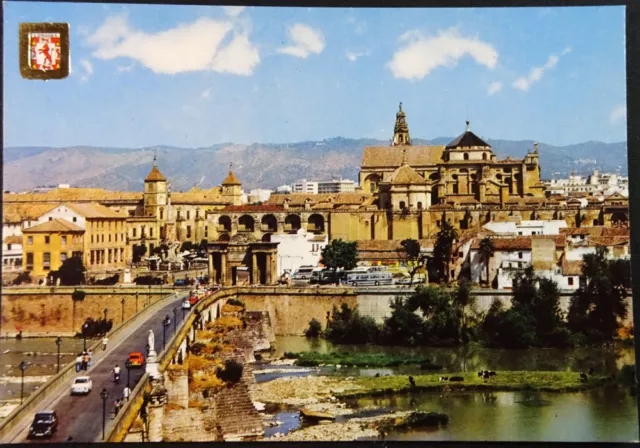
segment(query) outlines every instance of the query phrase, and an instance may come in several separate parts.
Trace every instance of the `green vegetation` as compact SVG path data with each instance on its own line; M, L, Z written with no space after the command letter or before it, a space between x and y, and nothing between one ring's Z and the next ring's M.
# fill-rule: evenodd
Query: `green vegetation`
M397 355L378 353L362 353L334 352L330 353L302 352L297 353L285 352L284 357L290 359L296 359L296 365L301 366L337 365L361 367L391 367L403 365L414 365L426 363L430 363L430 360L421 356Z
M331 240L331 243L324 247L321 252L322 262L326 267L334 271L340 268L347 270L354 269L357 265L358 259L357 242L353 241L344 241L341 239Z
M493 243L491 237L484 237L480 242L479 247L479 251L485 264L486 270L486 285L490 287L489 274L489 262L495 251Z
M139 262L146 253L147 252L147 248L144 244L136 245L134 244L132 247L132 252L133 262Z
M449 283L450 279L450 270L449 268L452 256L452 249L454 241L459 237L457 231L444 215L441 224L434 247L433 256L433 265L435 272L435 280Z
M238 383L241 379L243 371L243 366L237 362L233 360L227 360L224 365L224 369L219 367L216 371L216 376L221 380L227 382L234 383Z
M380 329L373 318L366 316L361 316L357 308L351 309L348 305L343 303L338 310L334 305L331 319L328 324L324 334L327 339L335 343L352 344L375 342L380 341Z
M21 272L13 281L13 285L20 285L23 283L28 283L26 284L32 283L32 279L30 273L26 271L25 272Z
M305 331L305 336L308 338L313 338L317 337L321 335L322 331L321 323L317 320L315 318L311 320L309 324L309 328Z
M412 239L406 239L400 242L409 262L409 266L408 269L412 285L415 274L425 267L429 258L428 256L422 253L419 241Z
M340 393L334 393L338 397L350 397L380 395L407 392L411 390L441 390L446 387L451 388L463 388L467 390L517 391L521 390L553 392L567 392L583 390L604 385L609 380L605 377L595 376L590 378L588 382L582 383L577 372L541 371L499 371L492 379L486 382L475 373L449 373L448 376L461 376L465 380L461 382L443 382L439 381L441 374L435 374L414 376L416 388L412 389L407 376L356 377L353 381L360 389L348 389Z
M86 270L83 264L82 258L78 256L74 256L65 260L57 271L50 272L49 277L54 283L60 278L60 286L73 286L83 284L85 281L85 276L84 274Z
M581 286L572 299L567 319L568 326L575 335L578 343L591 344L611 343L616 336L620 326L619 319L624 319L627 313L627 309L625 301L626 289L630 287L630 265L628 260L608 260L606 248L598 247L595 254L588 254L584 256L583 272L587 280Z
M228 299L226 303L229 305L236 306L240 307L244 309L245 307L245 303L240 300L233 298L229 299Z

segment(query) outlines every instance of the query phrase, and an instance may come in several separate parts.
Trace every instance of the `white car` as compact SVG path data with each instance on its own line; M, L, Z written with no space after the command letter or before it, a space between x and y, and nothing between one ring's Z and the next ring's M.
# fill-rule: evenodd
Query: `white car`
M188 300L184 300L186 301L183 301L182 305L182 309L190 309L191 307L191 305L189 301Z
M92 389L92 380L87 376L83 376L76 378L74 382L71 387L71 395L85 395L90 393Z

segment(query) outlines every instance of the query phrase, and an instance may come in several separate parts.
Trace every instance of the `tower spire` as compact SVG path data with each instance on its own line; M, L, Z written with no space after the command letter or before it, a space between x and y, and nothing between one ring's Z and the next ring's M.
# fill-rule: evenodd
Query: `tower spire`
M402 101L399 104L399 109L396 115L396 120L394 128L394 135L392 144L393 146L402 145L411 145L408 126L406 120L406 116L402 109Z
M470 130L470 122L468 119L466 122L466 131L469 132Z
M157 159L157 154L155 153L154 152L153 165L155 168L157 165L156 161Z

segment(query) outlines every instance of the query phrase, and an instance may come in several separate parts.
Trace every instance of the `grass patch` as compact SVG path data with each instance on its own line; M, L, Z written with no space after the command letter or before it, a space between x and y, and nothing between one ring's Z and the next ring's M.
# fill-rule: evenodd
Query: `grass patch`
M439 382L440 374L418 375L413 377L416 384L415 390L440 390L446 387L457 390L516 391L528 390L533 391L556 392L566 392L579 391L604 385L607 381L607 377L597 376L590 377L588 382L581 384L578 372L538 371L498 371L496 376L486 382L475 373L447 373L446 376L460 376L464 378L464 382ZM355 397L360 396L383 395L411 391L411 387L407 376L365 377L359 377L352 381L363 389L347 391L335 395L341 397Z
M335 352L331 353L303 352L295 353L287 352L283 355L289 359L296 359L295 364L299 366L317 366L321 364L328 365L338 365L364 367L388 367L404 365L430 363L429 359L419 356L397 355L378 353L359 353Z

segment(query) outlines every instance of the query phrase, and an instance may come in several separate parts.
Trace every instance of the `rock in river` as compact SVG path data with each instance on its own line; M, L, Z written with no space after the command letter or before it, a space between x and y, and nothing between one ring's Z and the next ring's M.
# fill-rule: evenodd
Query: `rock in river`
M335 420L335 416L327 412L315 411L306 408L300 409L300 416L306 421L310 422L331 421Z

